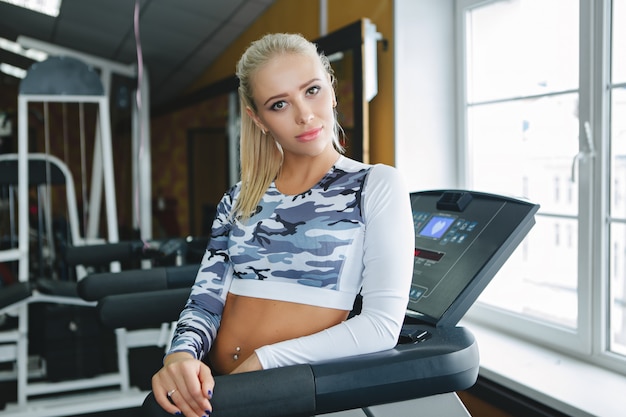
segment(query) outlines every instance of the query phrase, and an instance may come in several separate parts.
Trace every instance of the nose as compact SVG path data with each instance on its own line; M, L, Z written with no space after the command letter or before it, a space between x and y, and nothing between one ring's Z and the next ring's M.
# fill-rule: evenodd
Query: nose
M295 103L296 111L296 122L299 124L306 124L313 120L314 116L311 106L307 103L302 100Z

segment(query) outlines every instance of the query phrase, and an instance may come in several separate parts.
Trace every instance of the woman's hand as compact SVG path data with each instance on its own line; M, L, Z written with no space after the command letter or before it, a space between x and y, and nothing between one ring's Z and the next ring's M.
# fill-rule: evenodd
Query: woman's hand
M184 352L177 352L169 355L165 358L164 365L152 378L152 388L156 401L166 411L172 414L182 414L187 417L200 417L209 415L212 410L210 401L214 387L214 380L210 368L201 361L194 358L191 354Z

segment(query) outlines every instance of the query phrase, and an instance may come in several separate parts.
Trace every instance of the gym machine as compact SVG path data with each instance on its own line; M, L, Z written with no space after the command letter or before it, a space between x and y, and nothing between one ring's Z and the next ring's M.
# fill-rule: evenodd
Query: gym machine
M397 346L391 350L335 360L233 375L216 376L216 393L212 400L214 417L247 416L264 417L330 415L347 416L378 416L432 414L451 416L469 415L453 392L472 387L478 375L479 359L477 343L470 331L456 325L535 223L534 216L540 206L524 200L465 190L437 190L411 193L411 201L415 231L415 256L413 277L405 321ZM89 276L82 281L83 291L97 298L100 317L106 325L114 328L148 325L158 313L159 320L175 320L189 293L196 274L188 270L180 275L166 274L147 292L128 292L123 288L115 289L115 281L128 286L130 280L146 281L146 276L134 275L134 271L124 271L115 276ZM168 416L158 405L150 392L141 408L146 416ZM108 289L98 295L100 286Z

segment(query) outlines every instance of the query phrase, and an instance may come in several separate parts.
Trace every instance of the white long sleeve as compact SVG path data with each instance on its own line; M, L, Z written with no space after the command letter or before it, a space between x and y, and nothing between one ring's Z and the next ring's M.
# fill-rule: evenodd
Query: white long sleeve
M408 190L399 172L392 167L377 165L371 170L364 192L363 216L365 221L365 233L363 247L363 277L361 294L364 300L361 313L337 325L316 334L261 347L256 352L264 369L303 363L307 363L386 350L395 346L405 315L414 262L414 231Z

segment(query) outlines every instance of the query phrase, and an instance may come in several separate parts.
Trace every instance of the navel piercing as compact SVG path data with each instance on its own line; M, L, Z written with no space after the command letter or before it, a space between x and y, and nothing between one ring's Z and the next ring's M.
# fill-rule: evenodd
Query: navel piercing
M241 349L238 345L235 349L235 354L233 354L233 358L236 362L239 358L239 353L241 350Z

